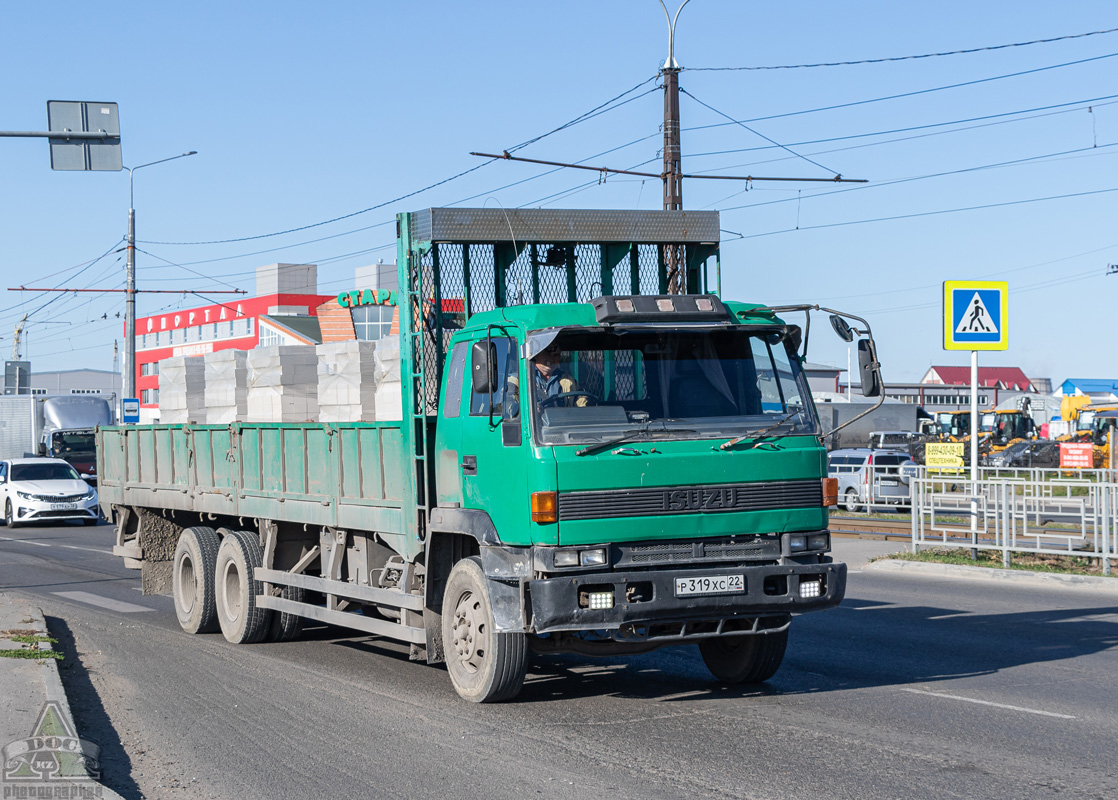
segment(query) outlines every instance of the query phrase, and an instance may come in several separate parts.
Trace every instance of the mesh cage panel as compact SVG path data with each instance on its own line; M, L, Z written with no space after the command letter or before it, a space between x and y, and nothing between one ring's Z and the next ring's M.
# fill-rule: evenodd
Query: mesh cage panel
M534 303L588 302L603 294L626 295L663 294L667 289L664 244L635 244L612 250L616 263L609 265L609 247L596 244L516 244L505 242L494 244L435 243L425 252L413 252L411 282L423 304L422 313L415 313L416 324L423 327L423 348L417 348L413 358L422 358L424 392L419 391L419 363L412 363L412 378L416 383L415 398L426 397L425 409L413 408L415 414L436 415L442 365L452 331L463 326L472 315L500 307ZM610 365L632 381L633 367L630 355L628 364ZM601 360L596 375L601 389ZM700 291L700 286L689 286L691 292ZM593 386L584 384L592 392Z

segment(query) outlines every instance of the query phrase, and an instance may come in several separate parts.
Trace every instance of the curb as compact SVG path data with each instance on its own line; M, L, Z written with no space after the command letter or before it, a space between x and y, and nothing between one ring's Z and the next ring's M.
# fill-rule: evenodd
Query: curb
M71 724L74 725L72 712L60 676L57 661L54 657L41 660L41 671L47 702L56 701ZM110 800L125 800L119 794L102 784L92 781L93 786L84 782L68 782L76 797L85 797L80 792L94 787L94 797ZM33 616L35 625L49 635L44 616L40 608L29 605L28 610ZM53 650L50 642L43 642L39 644L39 650L48 651Z
M863 569L867 570L898 573L902 572L957 579L978 580L1055 588L1084 590L1118 595L1118 578L1054 573L1045 573L984 567L945 564L889 559L881 559L867 564Z

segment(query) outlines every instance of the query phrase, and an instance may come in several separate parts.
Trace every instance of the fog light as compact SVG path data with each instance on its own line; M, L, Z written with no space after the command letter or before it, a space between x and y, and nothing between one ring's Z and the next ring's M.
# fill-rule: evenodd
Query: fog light
M602 610L612 608L614 604L613 592L589 592L587 595L588 608L592 610Z
M604 566L606 563L606 553L604 548L593 549L581 551L579 555L581 565L586 566Z
M554 553L554 565L557 567L568 567L577 566L579 562L579 555L577 551L571 550L565 551L561 550Z
M788 548L790 552L797 552L805 550L807 546L807 537L802 534L797 535L790 535L788 538Z
M801 598L816 598L822 595L822 580L812 580L807 582L801 581L799 585Z

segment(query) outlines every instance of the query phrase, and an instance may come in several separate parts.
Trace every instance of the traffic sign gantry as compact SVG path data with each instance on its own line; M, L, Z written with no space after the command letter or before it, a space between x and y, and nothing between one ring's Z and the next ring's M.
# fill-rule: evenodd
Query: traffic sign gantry
M1006 350L1008 346L1008 282L986 281L944 281L944 350Z

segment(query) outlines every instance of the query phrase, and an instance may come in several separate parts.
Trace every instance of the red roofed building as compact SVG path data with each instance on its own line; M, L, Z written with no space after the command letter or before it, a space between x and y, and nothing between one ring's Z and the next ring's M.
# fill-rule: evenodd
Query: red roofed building
M978 367L978 387L1023 392L1037 392L1033 384L1019 367ZM921 384L931 385L970 386L971 371L969 366L932 366L921 380Z

